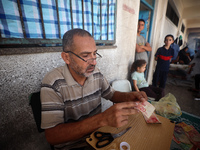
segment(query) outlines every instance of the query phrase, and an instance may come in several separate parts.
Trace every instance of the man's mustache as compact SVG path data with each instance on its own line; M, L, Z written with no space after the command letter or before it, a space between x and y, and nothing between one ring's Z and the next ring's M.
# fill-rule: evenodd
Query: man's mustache
M90 65L86 68L88 69L92 69L95 68L95 65Z

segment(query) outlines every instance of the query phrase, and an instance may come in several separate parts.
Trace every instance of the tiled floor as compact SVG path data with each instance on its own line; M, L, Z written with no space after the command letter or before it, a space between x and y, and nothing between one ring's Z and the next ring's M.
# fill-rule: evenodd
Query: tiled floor
M195 65L192 72L191 72L190 76L188 76L187 80L185 80L178 78L168 77L167 82L167 84L165 90L165 94L170 93L171 93L175 96L178 103L183 111L196 115L200 117L200 101L194 100L194 95L197 94L188 90L190 88L194 88L194 79L195 78L191 77L198 73L199 75L200 73L200 58L196 58L192 61L196 64Z
M173 94L176 98L177 102L179 105L182 111L184 111L200 117L200 101L198 101L194 100L194 96L193 96L195 93L189 91L190 86L179 86L171 84L167 84L165 90L165 94L169 93ZM179 79L175 80L178 81L178 80Z

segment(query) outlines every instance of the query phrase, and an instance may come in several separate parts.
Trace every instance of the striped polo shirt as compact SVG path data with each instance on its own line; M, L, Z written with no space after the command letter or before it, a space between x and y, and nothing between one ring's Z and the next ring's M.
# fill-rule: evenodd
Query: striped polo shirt
M114 93L114 90L107 81L97 68L95 68L94 73L88 77L83 86L82 86L75 81L71 75L67 66L67 65L60 67L55 69L47 74L44 78L42 82L41 93L42 115L41 124L41 128L45 129L53 127L61 123L78 121L101 112L101 97L107 99L111 99Z
M41 90L41 99L42 109L41 128L46 129L53 127L61 123L72 122L83 120L85 118L92 116L101 112L101 97L107 99L111 99L115 91L104 77L96 67L92 75L88 77L83 86L77 83L73 78L70 73L67 65L64 66L60 67L53 70L47 74L42 81ZM74 147L71 145L76 145L77 141L81 145L80 140L72 142L66 143L64 145L69 145L67 146ZM85 141L85 139L80 139L81 141ZM63 147L63 143L59 146Z

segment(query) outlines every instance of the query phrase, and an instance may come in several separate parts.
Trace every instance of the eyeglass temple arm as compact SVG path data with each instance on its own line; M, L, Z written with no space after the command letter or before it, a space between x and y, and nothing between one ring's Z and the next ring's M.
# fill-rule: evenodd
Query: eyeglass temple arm
M102 56L98 53L96 53L98 56L102 58Z
M88 62L82 58L78 55L71 51L66 51L66 53L72 53L73 54L85 62Z

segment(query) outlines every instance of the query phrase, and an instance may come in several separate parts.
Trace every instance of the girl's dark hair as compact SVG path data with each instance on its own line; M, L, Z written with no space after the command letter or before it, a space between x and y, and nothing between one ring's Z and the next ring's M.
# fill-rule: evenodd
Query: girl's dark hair
M146 65L146 61L142 59L141 60L137 60L134 62L133 63L131 67L131 73L135 72L136 71L138 67L142 67L145 63Z

